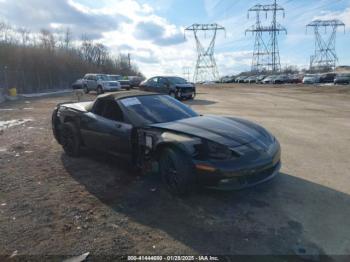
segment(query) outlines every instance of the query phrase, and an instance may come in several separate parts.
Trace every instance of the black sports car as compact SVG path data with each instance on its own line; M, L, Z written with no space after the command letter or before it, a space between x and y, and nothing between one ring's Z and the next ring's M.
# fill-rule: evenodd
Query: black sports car
M280 146L275 137L259 125L239 118L219 116L201 116L184 104L167 95L137 91L125 91L98 96L94 102L72 103L59 104L54 110L52 117L53 134L68 155L73 156L78 156L82 147L86 147L111 153L118 156L128 158L136 167L147 170L151 167L159 172L167 188L174 194L184 194L190 192L197 185L201 185L225 189L238 189L255 185L268 180L278 174L281 165L280 158Z

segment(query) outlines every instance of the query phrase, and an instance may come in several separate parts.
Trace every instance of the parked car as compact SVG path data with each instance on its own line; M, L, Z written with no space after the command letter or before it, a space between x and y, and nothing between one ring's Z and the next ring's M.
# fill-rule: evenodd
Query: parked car
M206 85L214 85L218 82L214 81L211 81L207 80L209 81L205 81L201 84Z
M280 144L274 136L259 125L240 118L219 116L202 116L184 104L167 95L138 91L134 90L101 95L93 102L73 103L58 104L52 115L52 123L53 135L68 156L75 157L79 156L83 147L109 153L128 160L136 167L147 172L153 167L152 171L160 175L167 189L173 194L180 195L192 192L197 185L227 189L238 189L253 186L271 179L278 174L281 166L280 156L281 152Z
M256 83L261 84L262 82L266 77L266 75L259 75L258 77L257 75L256 82Z
M83 88L85 93L89 93L91 91L96 91L98 95L108 91L116 91L121 90L121 85L118 81L114 81L110 79L107 75L103 74L86 74L83 79Z
M72 89L83 89L83 79L78 79L73 83L72 84Z
M277 75L271 75L269 76L268 76L261 81L263 84L271 84L275 81L273 80L279 76Z
M108 75L109 79L113 81L118 81L120 83L121 87L127 90L130 90L131 86L130 85L130 81L126 79L125 79L120 75Z
M350 84L350 73L344 73L340 74L337 74L334 80L334 84Z
M128 78L130 85L131 88L138 87L139 87L141 83L144 79L143 77L137 76L128 76Z
M284 84L289 83L289 79L288 75L279 75L275 77L272 81L273 84Z
M257 76L249 76L251 77L248 77L242 81L244 81L244 83L256 83L256 80Z
M238 76L235 80L236 83L243 83L246 78L248 78L248 76Z
M299 84L302 83L304 76L305 75L297 74L293 74L295 75L291 75L289 81L289 83L295 84Z
M189 82L185 79L180 77L172 76L157 76L149 79L143 82L140 86L140 90L160 93L167 94L177 99L193 99L196 94L196 88L194 84Z
M221 82L224 83L233 83L235 80L236 79L232 76L225 76L227 77L223 77Z
M314 84L319 83L320 79L320 76L316 74L308 74L304 76L303 80L303 84Z
M334 78L335 80L336 74L334 73L325 73L327 74L322 74L320 77L319 82L322 83L334 83Z

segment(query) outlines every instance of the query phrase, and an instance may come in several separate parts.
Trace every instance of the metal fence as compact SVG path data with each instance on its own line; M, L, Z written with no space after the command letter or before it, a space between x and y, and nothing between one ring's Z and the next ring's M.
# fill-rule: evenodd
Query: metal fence
M37 71L10 70L9 70L4 69L0 71L0 88L7 92L8 89L13 88L17 88L18 93L37 93L45 91L53 90L57 90L70 88L72 83L79 78L83 77L83 74L80 72L72 72L61 74L45 73L40 73Z

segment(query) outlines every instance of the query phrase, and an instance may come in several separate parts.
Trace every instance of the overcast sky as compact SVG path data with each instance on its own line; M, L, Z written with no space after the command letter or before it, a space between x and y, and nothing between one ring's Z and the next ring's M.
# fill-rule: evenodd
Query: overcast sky
M78 38L83 34L96 41L104 43L114 54L123 53L130 53L132 59L146 76L161 74L173 74L182 75L184 65L193 68L196 60L196 55L194 38L189 34L184 39L184 28L194 23L218 23L226 28L226 34L220 33L217 38L216 47L216 58L219 69L220 75L234 74L244 70L249 70L254 37L249 34L245 35L245 30L255 22L253 14L248 20L247 13L248 8L258 3L269 4L269 0L256 1L232 0L97 0L0 0L0 20L6 21L15 26L26 27L34 32L43 28L49 28L53 29L70 27ZM293 64L302 67L307 67L314 48L314 41L311 29L306 35L305 25L316 18L335 18L340 19L350 28L350 0L281 0L277 2L286 9L286 16L279 15L279 22L288 29L288 34L279 36L280 53L282 66ZM337 50L339 58L339 64L350 64L350 35L347 27L345 35L342 29L338 31L337 42ZM263 16L263 22L269 21ZM210 38L207 34L205 42Z

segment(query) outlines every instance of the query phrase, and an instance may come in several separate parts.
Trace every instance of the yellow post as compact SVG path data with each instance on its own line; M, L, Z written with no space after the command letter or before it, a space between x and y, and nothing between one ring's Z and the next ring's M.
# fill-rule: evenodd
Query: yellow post
M9 96L14 97L18 96L17 95L17 90L14 86L13 88L11 88L8 90L9 94Z

